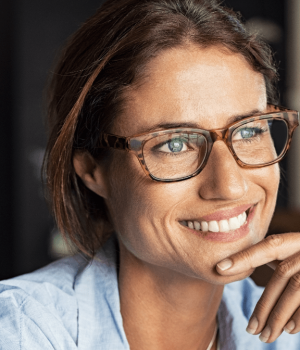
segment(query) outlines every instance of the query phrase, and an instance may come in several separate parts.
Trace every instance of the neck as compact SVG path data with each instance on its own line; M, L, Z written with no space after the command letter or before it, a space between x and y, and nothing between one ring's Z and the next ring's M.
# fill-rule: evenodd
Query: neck
M171 270L146 263L136 258L120 245L121 250L120 259L119 284L121 311L125 332L131 349L156 350L164 350L168 349L179 350L206 350L213 336L216 324L216 317L223 291L223 286L216 286L199 279L192 278Z

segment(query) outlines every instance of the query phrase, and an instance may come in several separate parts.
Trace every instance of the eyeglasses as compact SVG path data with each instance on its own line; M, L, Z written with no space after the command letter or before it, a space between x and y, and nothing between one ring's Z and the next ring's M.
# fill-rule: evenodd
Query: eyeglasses
M167 129L150 133L144 133L128 137L124 137L111 134L102 134L99 141L99 148L111 148L128 151L134 154L137 158L146 175L155 181L170 182L182 181L198 175L205 166L211 153L214 142L221 140L225 143L238 165L244 168L256 168L268 166L278 162L285 156L289 148L294 130L299 124L299 112L278 106L272 106L276 111L246 118L240 121L229 124L226 128L210 130L187 128L179 128Z

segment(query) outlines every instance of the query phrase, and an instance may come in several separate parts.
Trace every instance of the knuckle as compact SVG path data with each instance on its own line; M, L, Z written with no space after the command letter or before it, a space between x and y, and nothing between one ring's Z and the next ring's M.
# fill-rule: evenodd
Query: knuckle
M300 290L300 273L296 273L290 280L290 283L289 284L291 289L298 291Z
M271 235L266 238L266 243L270 246L272 247L270 248L277 248L283 244L283 239L282 235Z
M251 252L250 252L247 250L241 252L238 254L240 254L239 258L240 258L245 261L246 261L246 263L252 267L252 256Z
M291 267L289 262L286 262L284 261L280 263L276 269L276 273L279 278L284 279L290 279L292 276Z
M283 314L277 310L273 310L273 311L270 318L269 322L272 323L276 323L281 322L283 321L285 317L284 318L284 314Z
M269 311L269 306L267 300L265 298L261 298L257 303L255 309L255 313L258 315L267 311Z

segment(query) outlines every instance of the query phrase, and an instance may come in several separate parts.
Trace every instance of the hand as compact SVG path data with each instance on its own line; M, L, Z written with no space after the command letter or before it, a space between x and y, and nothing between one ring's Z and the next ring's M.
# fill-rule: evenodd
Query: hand
M260 340L267 343L271 343L279 337L283 330L289 333L294 334L300 331L300 233L288 233L271 236L245 250L233 255L217 264L217 270L219 274L226 276L232 276L252 270L256 267L266 264L275 270L260 299L255 308L248 324L247 331L252 334L257 334L261 333Z

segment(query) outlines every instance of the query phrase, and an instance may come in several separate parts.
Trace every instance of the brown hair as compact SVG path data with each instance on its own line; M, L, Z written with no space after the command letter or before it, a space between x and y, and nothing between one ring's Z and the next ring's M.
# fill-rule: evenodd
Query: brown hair
M274 84L277 78L271 52L267 45L254 35L249 34L241 23L237 14L214 1L204 0L108 0L100 8L68 41L53 76L50 91L49 117L50 135L44 162L44 166L50 199L59 229L80 250L92 257L109 232L109 217L104 200L85 187L75 172L72 161L74 149L87 151L98 160L105 157L103 150L96 148L100 133L108 132L115 119L121 112L125 102L123 96L127 87L137 82L147 62L163 50L192 43L204 48L214 45L223 46L232 52L242 54L253 68L264 75L269 103L274 103L276 98Z

